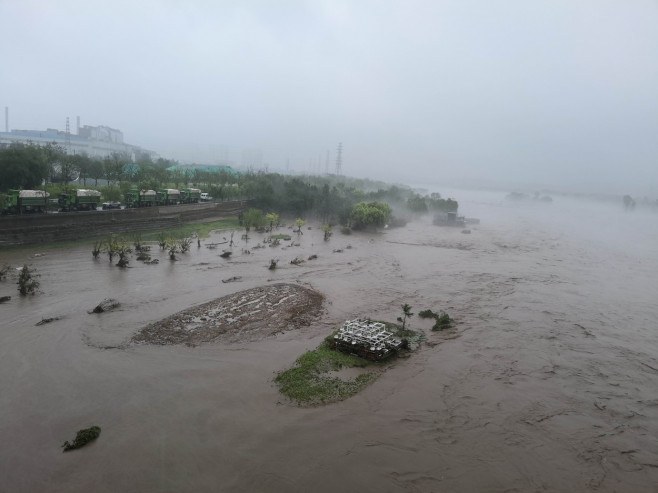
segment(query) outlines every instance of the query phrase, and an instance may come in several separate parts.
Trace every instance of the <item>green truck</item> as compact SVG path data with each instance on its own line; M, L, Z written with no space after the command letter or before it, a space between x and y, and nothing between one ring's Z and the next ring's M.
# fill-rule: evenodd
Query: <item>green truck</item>
M198 203L201 198L201 190L194 188L185 188L180 191L180 203L190 204L191 203Z
M85 211L96 210L100 202L101 196L101 192L99 191L86 189L73 189L66 193L61 193L58 199L58 204L61 212L78 211Z
M125 203L126 207L128 208L151 207L156 204L156 199L157 193L153 190L149 190L129 189L131 190L124 195Z
M181 194L178 189L159 189L156 195L156 205L175 205L180 202Z
M49 193L41 190L9 190L1 204L3 215L10 214L41 213L46 212L47 208Z

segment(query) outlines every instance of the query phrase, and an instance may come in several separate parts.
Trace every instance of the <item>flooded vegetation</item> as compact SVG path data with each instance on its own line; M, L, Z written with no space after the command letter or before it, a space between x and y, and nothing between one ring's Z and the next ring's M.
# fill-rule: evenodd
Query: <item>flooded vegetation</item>
M363 489L401 490L498 491L500 483L523 492L540 486L549 491L618 491L651 491L655 484L658 458L654 448L658 413L653 391L658 373L658 348L651 328L658 317L652 288L658 269L654 215L558 200L549 207L510 206L502 194L474 194L465 198L465 212L482 219L467 237L457 228L433 226L430 216L419 217L401 228L333 235L327 242L319 223L272 248L269 233L251 230L248 243L238 238L228 259L209 246L229 240L231 230L215 231L172 263L166 251L141 238L159 264L132 262L123 268L89 254L92 241L63 249L3 251L2 262L10 266L6 280L0 281L0 295L17 293L17 269L27 263L41 275L38 295L14 296L2 305L3 324L0 328L3 436L13 446L2 453L2 484L8 491L90 491L101 472L106 489L143 492L165 482L174 490L211 490L218 480L228 489L282 491L336 490L346 481ZM378 320L397 320L419 334L412 356L372 363L322 347L326 338L346 320L376 315ZM74 462L63 464L59 444L90 423L103 424L103 439L75 454ZM120 303L105 313L87 313L104 298ZM327 473L343 466L347 452L352 466L339 479ZM294 367L311 378L290 380L284 375ZM323 453L323 469L312 469L318 449ZM449 313L450 324L431 330ZM279 261L276 269L269 270L274 251ZM279 231L292 233L293 220ZM295 265L294 258L314 259Z

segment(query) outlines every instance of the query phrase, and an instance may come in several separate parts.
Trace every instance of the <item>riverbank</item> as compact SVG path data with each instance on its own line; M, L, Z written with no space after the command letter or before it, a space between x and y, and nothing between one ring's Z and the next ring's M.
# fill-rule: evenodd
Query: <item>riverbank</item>
M187 204L174 206L144 208L46 214L31 214L11 216L0 216L0 249L18 246L68 241L79 239L164 229L175 229L188 222L209 221L237 215L248 207L248 201L228 201L216 203Z

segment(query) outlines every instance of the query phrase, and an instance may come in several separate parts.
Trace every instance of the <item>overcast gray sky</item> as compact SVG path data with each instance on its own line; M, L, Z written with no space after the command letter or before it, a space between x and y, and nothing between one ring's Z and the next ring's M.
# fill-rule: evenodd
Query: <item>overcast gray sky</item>
M227 156L240 165L243 149L260 149L269 169L324 170L328 150L333 171L338 142L343 142L343 174L417 183L467 180L524 183L658 195L658 0L515 0L394 1L379 0L253 1L135 0L129 1L0 0L0 105L10 107L10 129L64 128L67 115L74 129L76 115L87 125L106 125L123 130L126 141L182 161L213 162Z

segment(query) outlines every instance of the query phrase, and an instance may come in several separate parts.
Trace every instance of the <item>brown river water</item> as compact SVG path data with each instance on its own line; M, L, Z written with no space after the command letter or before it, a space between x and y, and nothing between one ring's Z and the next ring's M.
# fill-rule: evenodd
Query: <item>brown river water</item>
M347 236L337 233L326 243L319 228L305 230L298 247L252 249L250 256L241 252L264 237L255 233L247 246L242 239L230 259L219 258L220 251L194 246L175 263L154 249L159 265L146 265L133 259L126 270L91 256L91 243L61 250L0 251L0 262L16 267L28 262L40 273L41 294L20 298L13 280L0 281L0 296L12 295L11 301L0 306L0 492L328 492L332 491L431 492L658 492L658 214L557 199L552 205L511 207L499 193L456 193L464 214L482 219L469 236L456 229L433 226L429 218L416 219L404 228ZM300 408L282 398L271 379L346 319L364 316L394 321L405 302L415 311L444 309L458 322L455 330L431 333L429 322L412 317L411 327L425 332L428 338L410 358L395 360L379 379L351 399L322 407ZM197 304L272 282L301 283L326 295L325 315L308 327L287 331L256 342L166 346L125 344L142 326ZM93 424L103 428L98 440L81 449L63 454L59 445ZM117 311L94 315L87 312L105 297L115 298L122 304ZM319 257L295 267L289 260L313 254ZM278 270L267 270L270 258L280 258ZM220 231L204 242L219 241L228 233ZM62 318L45 325L34 325L49 316ZM237 275L239 282L220 282Z

